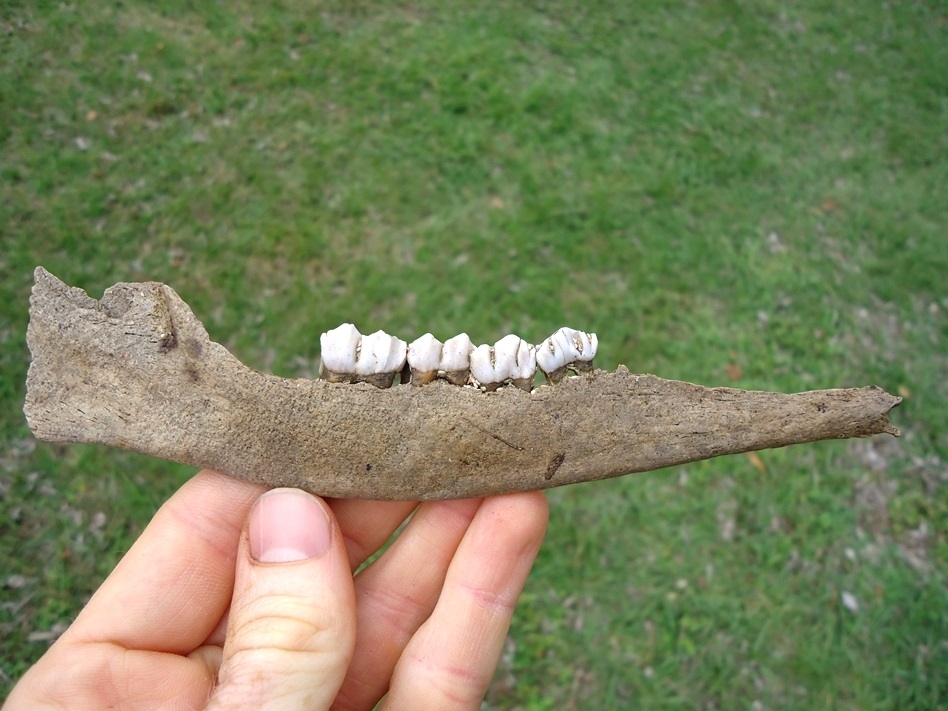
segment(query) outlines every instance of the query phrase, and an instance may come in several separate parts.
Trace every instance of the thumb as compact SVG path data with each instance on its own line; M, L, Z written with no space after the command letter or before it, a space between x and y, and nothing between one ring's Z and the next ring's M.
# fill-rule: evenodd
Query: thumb
M218 682L207 708L222 711L228 709L329 709L343 680L353 652L355 640L355 603L353 583L341 532L326 503L298 489L275 489L261 496L253 507L239 548L234 588Z

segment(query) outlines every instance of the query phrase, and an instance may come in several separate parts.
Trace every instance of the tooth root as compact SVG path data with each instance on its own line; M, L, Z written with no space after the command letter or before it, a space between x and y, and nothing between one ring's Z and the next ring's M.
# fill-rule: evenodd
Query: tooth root
M578 374L581 374L593 372L594 369L592 361L580 360L572 362L568 367Z
M365 382L381 389L387 389L392 387L397 373L377 373L363 376L359 376L359 381Z
M544 372L544 375L550 384L557 384L563 380L568 374L568 370L566 366L561 367L549 372Z
M445 380L454 385L461 386L468 384L471 377L471 373L470 369L461 369L463 370L441 371Z

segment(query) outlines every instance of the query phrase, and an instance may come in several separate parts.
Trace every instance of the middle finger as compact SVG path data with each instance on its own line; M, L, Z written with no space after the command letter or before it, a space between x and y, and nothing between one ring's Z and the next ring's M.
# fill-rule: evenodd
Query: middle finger
M333 708L339 710L372 708L387 690L394 667L412 636L430 615L439 597L450 562L481 504L481 499L427 502L420 506L409 524L383 556L373 563L356 577L357 635L354 656Z

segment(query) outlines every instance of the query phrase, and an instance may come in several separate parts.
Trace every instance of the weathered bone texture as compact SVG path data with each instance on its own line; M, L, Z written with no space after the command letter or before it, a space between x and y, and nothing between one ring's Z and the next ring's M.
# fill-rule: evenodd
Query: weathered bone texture
M706 387L618 370L614 373L596 371L528 392L510 386L490 394L437 381L423 388L400 386L384 391L372 386L286 379L250 370L214 341L172 288L156 282L115 284L98 302L37 267L31 301L28 342L33 358L28 375L25 414L36 437L43 440L107 444L218 471L267 485L299 487L324 496L397 500L461 498L539 489L651 470L717 456L825 439L900 433L888 421L888 411L902 400L874 387L785 394Z

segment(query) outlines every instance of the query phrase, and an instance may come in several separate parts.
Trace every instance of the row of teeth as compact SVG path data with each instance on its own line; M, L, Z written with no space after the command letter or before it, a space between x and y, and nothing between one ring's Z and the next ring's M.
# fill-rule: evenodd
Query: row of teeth
M320 377L331 382L366 382L381 388L391 387L397 374L402 382L420 386L440 378L456 385L471 385L491 392L509 383L529 393L538 367L550 383L557 383L571 371L578 373L591 372L598 343L597 336L565 327L558 330L538 346L531 345L516 335L507 335L492 346L484 344L475 347L467 334L463 333L447 340L443 343L429 333L409 343L381 331L363 336L354 325L347 323L320 335L321 354Z

